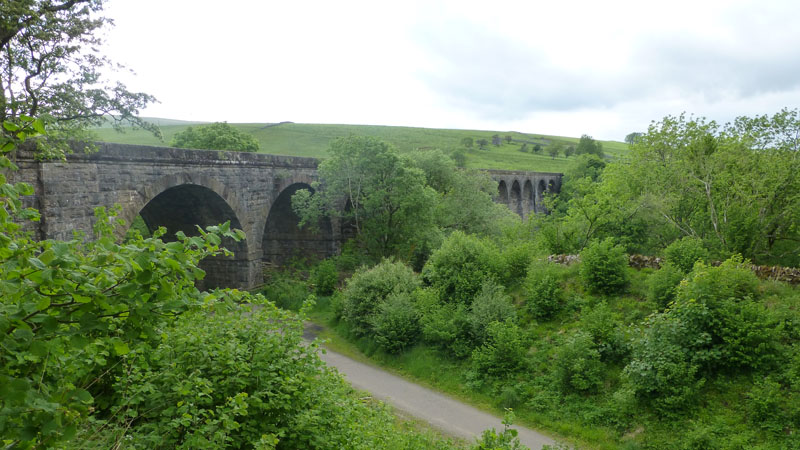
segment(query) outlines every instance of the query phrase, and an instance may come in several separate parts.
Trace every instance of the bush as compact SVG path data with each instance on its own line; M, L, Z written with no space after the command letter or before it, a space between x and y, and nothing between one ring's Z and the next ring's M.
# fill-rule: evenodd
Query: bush
M594 343L591 335L583 331L579 331L568 337L565 343L557 349L554 364L554 372L562 391L567 392L575 391L582 392L594 391L601 385L603 380L604 366L600 359L600 353Z
M314 285L315 293L321 296L327 296L332 294L336 288L339 280L339 275L334 261L330 259L325 260L320 262L314 270L313 269L310 282Z
M696 394L705 381L698 378L699 366L692 362L686 347L680 344L687 336L687 329L681 322L673 320L665 314L657 314L649 319L642 335L632 343L632 358L624 370L625 380L642 403L649 404L662 415L670 415L688 406L696 399Z
M469 305L486 280L492 279L497 280L500 269L498 250L490 242L459 231L455 231L445 239L441 247L433 253L423 268L422 275L424 280L438 291L440 299L445 302L454 302Z
M381 303L372 319L372 325L375 340L381 348L390 353L399 353L416 342L420 334L420 316L413 300L413 294L408 292L398 292L389 294L385 301Z
M628 258L621 246L615 246L613 240L609 238L603 241L593 243L581 252L580 276L587 289L592 292L607 295L622 293L628 282L627 270L628 266Z
M490 323L495 322L514 322L516 319L516 310L509 296L504 292L504 288L491 280L484 281L484 283L481 290L475 298L470 308L470 313L471 329L474 342L479 345L485 341L487 337L487 330Z
M471 356L471 375L475 378L481 380L503 378L519 371L523 368L529 345L524 332L517 325L507 322L492 322L487 328L488 339L481 347L474 349Z
M755 274L747 267L740 256L734 256L717 267L711 267L701 264L692 271L687 278L687 284L678 290L678 297L686 301L692 299L711 304L730 298L743 299L747 298L753 299L758 296L759 281Z
M690 272L697 261L707 262L708 258L708 252L704 247L701 239L687 236L679 240L674 241L664 249L664 260L680 270L685 274Z
M505 284L510 286L524 279L526 276L534 254L533 244L524 242L510 245L502 250L501 257Z
M699 387L705 381L698 375L714 376L724 369L736 372L767 369L775 366L779 353L779 341L781 328L768 310L751 299L757 290L757 279L742 263L741 258L732 258L718 267L708 267L701 263L696 264L687 281L680 286L675 300L665 312L652 315L647 321L641 337L632 343L632 360L625 369L627 377L637 394L650 399L659 411L666 414L688 405Z
M661 268L650 275L647 280L648 286L648 295L649 299L658 305L661 310L665 309L671 302L675 300L679 284L684 277L684 272L673 264L669 263L663 263Z
M302 340L302 321L265 303L260 309L234 308L227 311L223 308L184 316L167 329L160 345L135 349L125 362L127 366L114 385L115 399L111 423L119 423L119 438L110 448L116 448L124 441L125 447L162 449L171 448L211 449L226 448L381 448L388 439L399 448L446 448L442 443L415 433L401 433L394 425L396 419L386 410L370 408L352 394L352 388L319 360L317 345L305 345Z
M551 317L560 309L562 298L562 290L560 284L560 278L557 267L554 264L546 262L538 262L533 264L529 267L524 286L525 297L527 306L532 315L538 319L546 319Z
M596 348L600 353L602 360L609 361L620 361L627 357L630 351L628 339L626 332L627 327L623 324L617 314L613 312L606 302L600 302L599 304L581 314L580 329L586 332L591 336Z
M785 401L786 395L780 384L771 379L756 381L748 397L747 407L748 405L749 418L754 425L768 432L778 434L788 427L792 420L785 416L789 409Z
M418 277L411 269L400 262L385 259L374 267L360 269L349 279L343 292L342 318L351 325L353 332L362 337L372 331L372 317L377 308L390 294L411 293L420 285Z
M310 293L308 285L306 283L295 278L291 272L275 272L270 279L261 290L261 293L268 299L283 309L298 311Z
M423 340L446 351L457 358L464 358L469 356L474 347L471 330L472 322L467 306L460 304L436 304L425 312L421 319Z

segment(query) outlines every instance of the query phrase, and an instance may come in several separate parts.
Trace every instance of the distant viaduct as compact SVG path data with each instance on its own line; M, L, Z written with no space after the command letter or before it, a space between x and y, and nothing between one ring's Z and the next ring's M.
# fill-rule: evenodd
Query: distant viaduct
M298 219L291 208L290 198L298 189L309 188L317 178L318 159L237 152L191 150L117 144L99 143L97 152L68 154L67 161L35 161L30 153L20 152L17 163L21 170L14 174L15 181L24 181L34 186L35 194L27 201L40 211L41 219L33 229L38 239L70 239L76 230L91 234L95 207L122 205L121 218L130 223L140 214L150 231L164 225L170 232L181 231L193 235L196 225L207 226L229 221L247 234L245 240L227 245L234 257L205 260L206 286L249 288L262 283L262 262L280 263L293 255L330 255L336 252L343 239L341 223L330 221L319 234L297 228ZM496 201L505 205L524 218L533 212L544 212L542 200L545 191L560 191L562 174L515 171L488 170L492 177L499 183Z

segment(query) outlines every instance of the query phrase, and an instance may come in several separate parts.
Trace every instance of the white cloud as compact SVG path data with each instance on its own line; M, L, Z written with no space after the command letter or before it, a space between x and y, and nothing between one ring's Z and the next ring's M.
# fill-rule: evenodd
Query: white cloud
M107 12L118 24L109 34L107 54L137 71L137 77L121 77L133 88L154 94L162 101L143 113L170 118L240 122L280 121L376 124L510 130L569 135L591 134L598 138L621 139L627 132L644 129L651 120L686 111L725 121L737 115L763 114L799 105L800 28L794 25L800 5L790 1L761 4L750 1L597 2L441 1L376 2L372 1L237 1L225 5L210 1L110 0Z

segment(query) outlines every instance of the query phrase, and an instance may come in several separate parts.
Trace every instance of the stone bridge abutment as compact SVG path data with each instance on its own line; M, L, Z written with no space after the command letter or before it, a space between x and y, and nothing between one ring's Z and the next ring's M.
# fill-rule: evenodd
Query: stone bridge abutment
M310 158L218 151L208 151L98 143L98 151L90 153L76 152L68 156L66 161L36 161L30 153L21 152L18 159L19 171L14 174L15 181L24 181L34 186L35 194L26 201L39 210L42 218L34 230L38 239L71 239L76 231L90 236L95 221L94 207L121 205L120 217L130 224L139 215L151 231L163 225L171 235L180 230L189 235L196 234L196 225L204 227L230 221L232 226L245 231L246 239L240 242L224 242L234 256L203 261L203 266L207 273L205 286L249 288L261 284L263 262L280 264L294 256L328 256L336 253L346 233L336 221L324 221L314 230L297 227L298 218L291 207L291 196L299 189L309 189L317 179L317 159ZM524 218L532 212L544 212L542 199L546 192L559 190L561 182L561 174L489 170L499 185L496 199Z

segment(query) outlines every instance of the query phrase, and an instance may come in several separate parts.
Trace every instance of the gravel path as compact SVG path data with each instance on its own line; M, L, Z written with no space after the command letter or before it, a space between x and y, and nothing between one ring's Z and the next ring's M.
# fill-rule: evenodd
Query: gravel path
M400 410L425 421L448 434L472 441L485 429L493 428L503 430L501 419L439 393L415 384L377 368L356 361L343 355L326 349L320 356L329 366L334 367L357 389L370 392L373 396L390 404ZM552 439L533 430L516 425L512 427L518 430L521 443L534 450L540 449L544 444L555 444Z

